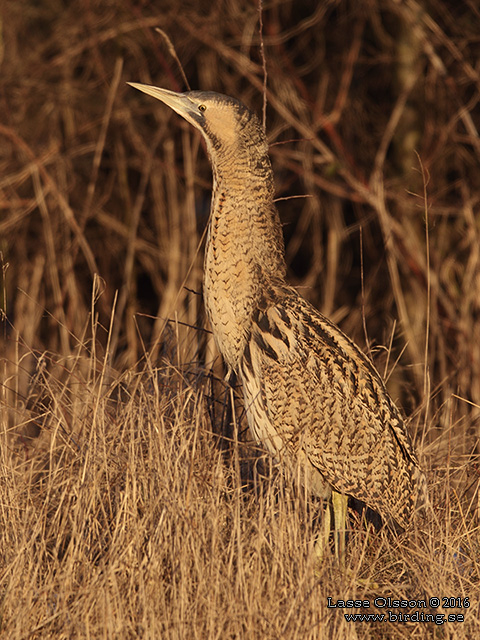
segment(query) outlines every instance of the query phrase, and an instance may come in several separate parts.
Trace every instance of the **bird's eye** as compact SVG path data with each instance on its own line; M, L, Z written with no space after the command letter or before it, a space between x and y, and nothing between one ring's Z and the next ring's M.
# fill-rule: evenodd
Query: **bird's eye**
M202 104L201 103L198 107L199 111L204 112L206 111L206 105Z

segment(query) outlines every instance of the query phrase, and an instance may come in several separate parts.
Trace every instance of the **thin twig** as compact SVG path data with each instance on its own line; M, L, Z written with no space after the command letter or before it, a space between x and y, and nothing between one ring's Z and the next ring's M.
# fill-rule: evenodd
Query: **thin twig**
M191 91L191 88L185 73L182 65L179 59L174 46L172 42L168 36L165 31L156 26L155 31L162 36L167 46L167 48L170 54L176 62L178 66L182 76L182 78L188 90Z
M267 70L265 52L264 48L263 29L263 22L262 11L263 7L262 0L258 0L259 24L260 53L262 62L263 74L263 107L262 111L263 117L263 126L266 131L266 119L267 97Z

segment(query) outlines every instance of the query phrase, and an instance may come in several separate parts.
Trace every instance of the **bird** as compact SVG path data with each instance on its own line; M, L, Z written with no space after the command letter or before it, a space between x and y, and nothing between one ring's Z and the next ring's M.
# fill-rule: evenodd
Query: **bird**
M426 481L404 419L370 359L341 329L306 300L288 283L282 227L275 201L274 179L265 130L257 115L237 99L211 91L189 91L181 93L145 84L128 83L133 87L159 100L191 124L204 138L214 177L205 251L203 285L204 302L215 340L229 371L236 374L241 383L248 424L256 441L266 449L283 468L293 470L312 494L333 504L335 552L338 559L344 559L348 498L352 496L380 515L381 519L397 530L406 530L426 500ZM331 526L330 507L326 506L321 549L328 544Z

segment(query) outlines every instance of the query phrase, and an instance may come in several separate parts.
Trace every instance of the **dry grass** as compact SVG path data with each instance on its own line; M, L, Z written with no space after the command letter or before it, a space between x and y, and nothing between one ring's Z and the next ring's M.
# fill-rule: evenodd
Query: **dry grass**
M172 0L147 5L53 1L37 5L21 0L1 5L0 254L3 275L0 296L0 423L0 637L5 638L473 638L480 634L479 449L480 399L480 316L479 44L480 14L474 2L372 0L367 2L264 3L263 24L267 80L267 123L292 283L369 351L408 415L431 488L432 510L422 529L394 539L385 532L369 533L352 518L346 574L341 574L330 556L319 566L312 551L321 507L297 489L249 441L240 400L231 405L220 362L205 325L201 296L201 239L208 213L210 169L198 136L164 108L125 86L128 79L181 90L180 74L154 27L159 26L173 39L191 85L234 95L262 112L264 79L258 32L258 10L254 3L184 3L181 14ZM465 616L465 622L347 622L341 609L327 608L327 597L348 599L454 597L469 600L470 608L437 610ZM389 613L373 606L362 613Z

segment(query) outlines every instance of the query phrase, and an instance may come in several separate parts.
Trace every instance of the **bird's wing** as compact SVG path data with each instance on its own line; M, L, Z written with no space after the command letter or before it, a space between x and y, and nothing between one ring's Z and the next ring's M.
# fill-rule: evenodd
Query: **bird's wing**
M416 478L421 472L403 419L387 392L379 375L369 360L341 330L317 311L292 288L282 287L281 291L260 307L256 313L241 372L244 384L249 421L257 438L265 442L269 435L277 440L275 446L266 445L274 452L284 446L284 456L297 457L303 452L314 467L335 490L356 497L388 519L392 518L405 527L415 506ZM255 424L263 419L267 426Z

